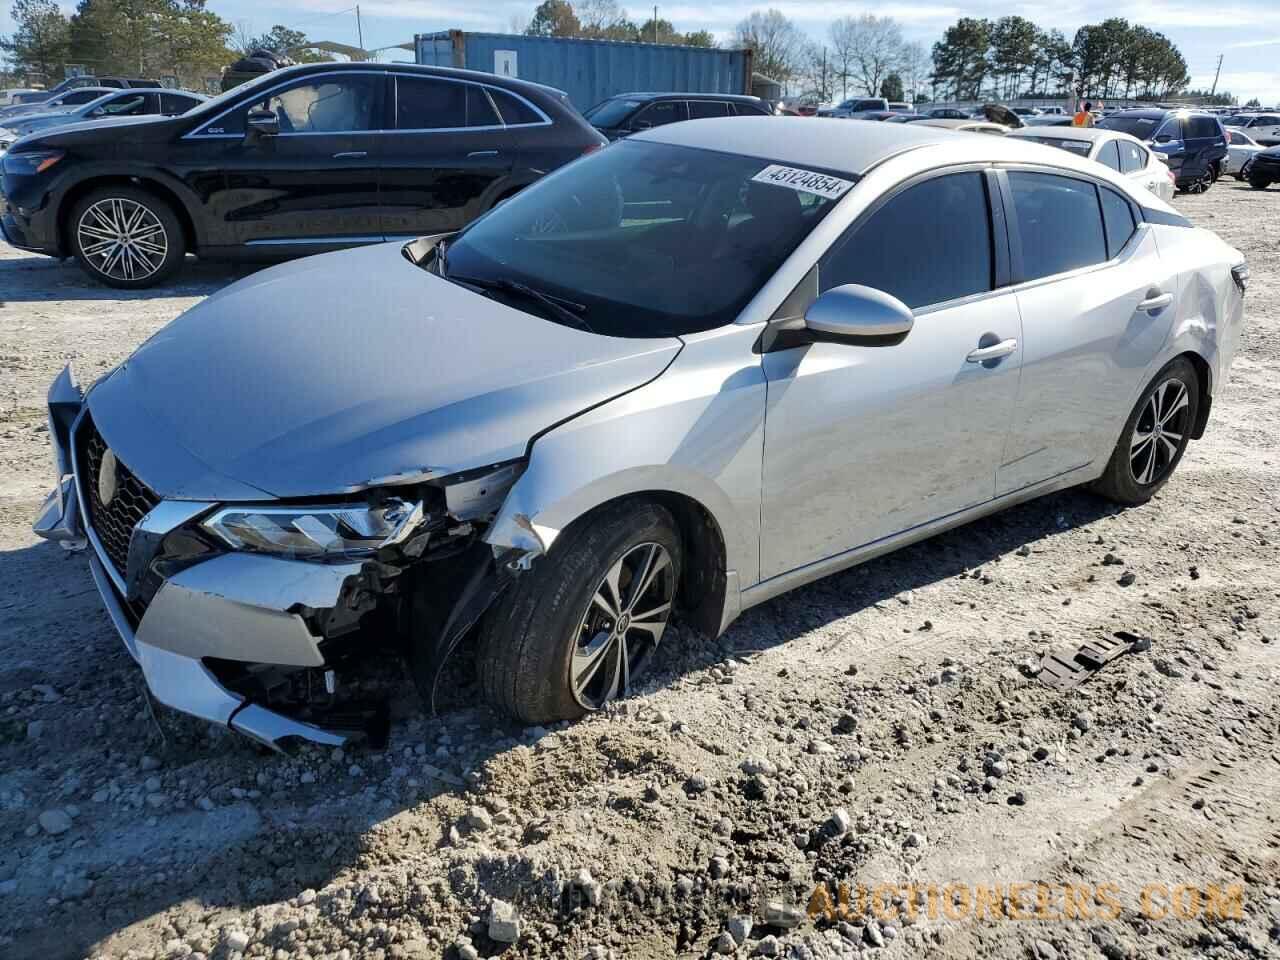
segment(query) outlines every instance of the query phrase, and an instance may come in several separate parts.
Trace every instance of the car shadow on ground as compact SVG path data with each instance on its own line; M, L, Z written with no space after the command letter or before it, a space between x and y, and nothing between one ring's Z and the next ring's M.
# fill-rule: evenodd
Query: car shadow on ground
M282 781L271 755L235 734L210 736L210 726L163 710L158 722L147 715L139 673L102 611L83 558L44 544L0 553L0 580L10 585L0 634L0 696L29 691L33 684L52 684L62 699L38 709L45 730L36 742L23 737L29 710L0 724L0 796L25 795L25 806L0 805L0 834L13 839L0 857L0 880L17 879L19 888L0 902L0 930L23 928L3 951L6 960L79 958L109 935L190 899L215 908L249 909L327 886L362 857L368 832L405 811L446 794L462 794L461 770L430 767L441 726L456 733L470 729L464 763L470 770L530 739L530 735L478 706L456 706L437 718L424 716L405 674L393 694L390 750L380 756L356 747L335 764L330 750L308 754L308 766L329 764L329 774L308 786ZM691 636L682 626L640 692L651 692L733 653L767 649L907 591L1003 561L1021 547L1118 512L1118 507L1075 489L1031 502L818 581L747 612L716 646L703 641L679 650L678 641ZM72 828L61 835L26 834L41 811L70 805L81 808ZM447 820L429 818L414 826L426 847L447 845ZM161 792L182 795L180 803L147 800L143 781L153 775L163 776ZM66 877L92 879L91 894L65 898ZM61 897L56 923L37 923L50 897ZM89 795L114 783L125 799L94 802ZM456 690L455 704L479 703L475 685ZM145 773L144 754L160 760L156 773ZM216 798L210 809L193 802L199 796ZM357 776L346 768L354 762L370 771Z
M152 288L136 290L119 290L96 282L81 270L74 259L58 260L53 257L0 257L0 309L10 305L32 302L114 300L147 300L169 298L206 296L264 266L260 264L238 264L200 260L190 257L171 280Z

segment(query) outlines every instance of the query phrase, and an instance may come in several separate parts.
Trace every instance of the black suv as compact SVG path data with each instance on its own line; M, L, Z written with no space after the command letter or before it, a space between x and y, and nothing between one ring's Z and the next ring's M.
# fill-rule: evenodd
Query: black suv
M684 120L720 117L774 115L769 103L757 97L744 95L683 93L628 93L615 96L598 103L585 113L585 118L611 141L637 131Z
M1206 112L1144 108L1116 112L1097 122L1096 127L1127 133L1148 142L1154 151L1163 155L1175 177L1175 184L1178 190L1195 193L1204 192L1216 181L1225 165L1228 154L1226 131L1218 117Z
M547 172L607 143L556 89L475 71L356 62L311 64L279 70L227 92L176 118L78 123L16 141L2 160L0 227L11 245L53 256L74 256L89 274L113 287L135 288L153 285L173 272L188 251L207 258L274 259L399 238L454 231Z

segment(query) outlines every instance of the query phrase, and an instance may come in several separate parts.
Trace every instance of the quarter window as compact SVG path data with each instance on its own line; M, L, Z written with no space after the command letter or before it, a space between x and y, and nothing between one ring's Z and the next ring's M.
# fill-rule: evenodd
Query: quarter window
M714 101L690 100L688 104L690 119L725 117L729 115L729 107L726 102Z
M1119 150L1122 173L1130 173L1144 169L1147 165L1147 151L1137 144L1126 140L1116 141Z
M507 125L535 124L544 122L544 118L520 98L498 89L489 88L488 92L501 114L501 121Z
M1023 274L1021 279L1027 281L1063 273L1107 261L1108 255L1096 189L1092 183L1058 175L1013 171L1008 174L1021 246Z
M980 172L941 175L910 187L893 197L837 243L819 264L819 279L822 290L853 282L888 292L913 309L989 291L993 288L992 238L985 181Z
M1114 258L1130 239L1136 229L1131 204L1116 192L1106 188L1099 188L1109 258Z

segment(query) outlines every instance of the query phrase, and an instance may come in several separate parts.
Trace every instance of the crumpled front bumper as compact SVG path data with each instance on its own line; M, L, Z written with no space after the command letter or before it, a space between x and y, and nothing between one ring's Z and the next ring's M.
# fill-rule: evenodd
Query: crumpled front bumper
M50 434L60 475L58 487L50 494L33 529L38 535L74 548L89 543L91 573L111 619L157 700L178 710L226 726L277 750L295 738L336 747L364 735L359 729L329 729L273 711L221 683L207 663L210 659L301 668L325 667L320 638L312 632L300 611L330 609L340 604L349 580L360 576L361 564L318 564L247 553L220 553L164 578L148 604L138 604L89 523L76 474L73 437L83 415L74 408L79 392L67 369L50 390ZM216 506L210 503L162 501L134 528L130 548L132 569L134 551L149 543L153 550L170 531Z

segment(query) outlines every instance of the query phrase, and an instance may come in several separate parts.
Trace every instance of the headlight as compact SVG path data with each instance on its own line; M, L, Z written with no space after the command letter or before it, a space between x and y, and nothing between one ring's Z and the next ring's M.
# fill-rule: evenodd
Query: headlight
M327 506L237 506L220 509L203 523L204 528L234 549L276 554L297 559L338 559L371 555L381 548L395 544L407 537L423 516L422 504L396 499L374 507L346 504Z
M31 175L44 172L61 160L65 155L65 151L57 150L40 150L14 153L11 149L3 158L3 171L8 174L17 175Z

